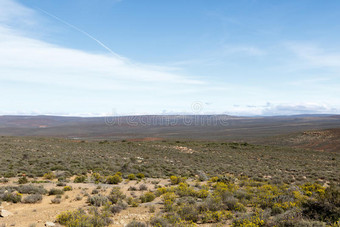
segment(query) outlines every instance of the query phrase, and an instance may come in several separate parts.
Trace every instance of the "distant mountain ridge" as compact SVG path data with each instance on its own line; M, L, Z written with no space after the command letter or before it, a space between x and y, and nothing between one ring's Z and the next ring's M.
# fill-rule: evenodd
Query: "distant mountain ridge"
M44 115L40 116L22 116L10 115L0 116L0 135L5 136L44 136L74 138L95 139L111 139L115 140L151 137L175 139L200 139L227 140L238 139L251 140L252 138L265 137L309 130L317 130L340 127L340 115L317 115L270 116L244 117L224 115L152 115L130 116L86 117L48 116Z

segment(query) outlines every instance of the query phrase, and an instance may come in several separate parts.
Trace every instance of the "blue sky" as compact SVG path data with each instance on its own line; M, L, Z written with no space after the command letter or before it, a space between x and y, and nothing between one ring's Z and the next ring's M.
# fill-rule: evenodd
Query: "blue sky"
M86 116L145 114L192 114L275 115L318 113L340 114L340 74L340 3L336 1L266 1L246 0L242 1L196 0L181 1L135 0L61 0L55 1L33 0L0 0L0 114L40 114Z

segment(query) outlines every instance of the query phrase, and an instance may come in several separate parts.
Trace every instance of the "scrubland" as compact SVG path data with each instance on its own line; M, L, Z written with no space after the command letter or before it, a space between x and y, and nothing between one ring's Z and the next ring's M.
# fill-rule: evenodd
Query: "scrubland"
M194 141L151 141L147 142L109 141L87 141L47 138L2 137L0 141L0 199L2 208L14 214L0 219L0 226L43 226L45 222L50 221L63 226L203 226L339 226L340 211L339 166L339 152L324 152L285 147L254 145L246 143Z

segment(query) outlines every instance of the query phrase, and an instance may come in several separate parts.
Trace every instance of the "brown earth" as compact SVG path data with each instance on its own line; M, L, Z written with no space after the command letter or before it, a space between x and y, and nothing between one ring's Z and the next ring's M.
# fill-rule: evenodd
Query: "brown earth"
M56 196L43 196L43 200L37 204L11 203L3 202L1 206L6 210L14 214L4 218L0 218L0 225L9 226L29 227L29 226L34 224L38 227L42 227L47 222L54 222L59 213L70 210L75 210L79 208L86 208L90 206L86 202L87 198L83 194L87 193L91 194L92 190L97 188L98 186L102 186L99 190L101 194L108 194L111 188L116 186L120 187L121 191L129 197L133 192L137 197L146 192L140 191L128 191L129 186L134 186L138 189L140 184L145 184L149 190L154 191L154 185L150 181L155 181L159 182L158 185L164 185L169 184L169 180L163 179L147 179L140 182L136 181L125 181L117 185L98 184L88 183L68 183L67 185L72 186L73 190L65 192L65 193L62 197L60 204L52 204L51 201ZM156 198L152 203L142 204L138 207L129 207L118 214L114 215L112 218L113 222L110 226L118 227L119 226L123 226L134 220L147 222L153 214L149 212L149 207L151 204L155 206L157 212L161 206L161 202L160 198ZM36 185L43 185L46 190L56 187L56 182L49 183L35 184ZM11 181L7 183L0 183L0 186L15 186L17 179L11 179ZM80 195L83 198L77 202L76 197Z
M301 133L288 134L288 135L272 137L268 138L262 141L258 143L272 145L289 146L293 147L313 150L325 152L340 152L340 128L332 128L334 129L319 130L305 131Z

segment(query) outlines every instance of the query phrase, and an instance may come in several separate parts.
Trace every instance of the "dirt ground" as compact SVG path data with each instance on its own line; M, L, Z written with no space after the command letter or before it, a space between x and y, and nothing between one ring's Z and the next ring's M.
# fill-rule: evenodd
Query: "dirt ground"
M44 226L45 222L54 222L58 214L65 211L88 207L87 198L84 194L86 193L91 194L92 190L96 189L100 186L99 190L101 194L108 194L111 188L116 186L120 187L122 192L130 197L133 192L137 197L147 191L128 191L129 186L134 186L138 189L140 184L145 184L150 191L155 190L155 185L150 181L155 181L159 182L158 185L164 185L169 184L169 180L161 179L145 179L140 182L134 181L124 181L117 185L85 183L67 183L67 185L72 186L73 190L71 191L66 191L62 197L60 204L54 204L50 201L56 196L50 196L44 195L42 201L36 204L12 203L3 202L1 205L3 209L13 213L11 216L0 218L0 226L2 227L6 226L29 227L33 226L38 227ZM109 226L114 226L116 227L125 225L134 219L138 221L148 221L153 214L149 212L149 206L154 205L157 211L161 205L160 202L160 198L156 198L153 202L149 203L141 204L137 207L129 207L118 214L117 214L112 217L113 223ZM43 185L45 189L58 188L62 189L64 187L56 187L56 182L35 184L33 185ZM18 185L15 183L17 179L13 179L7 183L0 183L0 187L5 186ZM76 197L81 197L81 200L77 200Z

